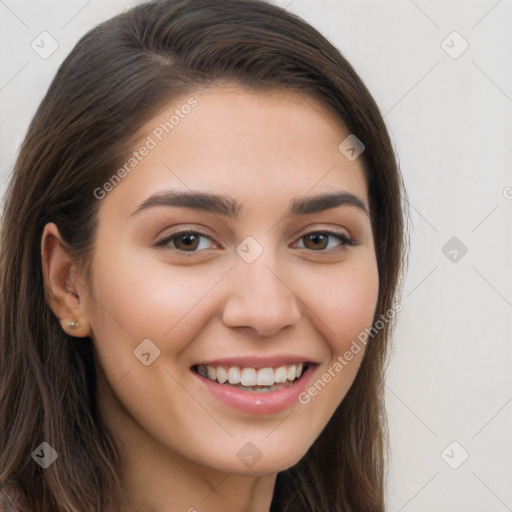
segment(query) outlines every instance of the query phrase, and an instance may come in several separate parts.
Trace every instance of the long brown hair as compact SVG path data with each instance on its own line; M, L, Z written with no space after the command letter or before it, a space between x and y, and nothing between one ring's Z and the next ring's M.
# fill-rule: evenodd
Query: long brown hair
M32 121L21 148L8 187L2 225L0 263L0 482L14 482L27 496L34 511L93 512L114 509L121 503L118 448L95 403L96 355L92 339L78 340L66 334L47 304L43 282L40 246L44 224L54 221L75 259L86 269L94 247L98 202L93 191L104 184L125 160L138 129L178 95L223 82L239 84L252 90L285 90L320 99L365 146L362 159L366 177L379 276L379 296L374 320L389 311L398 297L403 263L403 186L387 130L375 102L350 64L323 36L296 15L260 0L168 0L144 3L101 24L83 36L60 67ZM323 432L298 464L278 474L271 512L352 512L385 510L385 485L387 437L383 384L387 347L394 322L387 322L369 342L355 381ZM45 440L59 453L58 460L44 471L31 457L33 450Z

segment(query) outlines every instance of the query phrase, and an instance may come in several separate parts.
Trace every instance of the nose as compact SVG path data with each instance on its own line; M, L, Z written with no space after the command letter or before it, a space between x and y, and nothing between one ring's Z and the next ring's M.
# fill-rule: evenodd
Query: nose
M278 271L278 265L275 258L266 258L264 253L250 264L238 257L234 268L230 273L229 280L229 297L225 304L222 317L225 325L235 328L244 327L252 329L260 336L270 336L274 335L287 326L294 326L301 319L300 304L299 299L293 290L293 284L288 276L282 276L283 272Z

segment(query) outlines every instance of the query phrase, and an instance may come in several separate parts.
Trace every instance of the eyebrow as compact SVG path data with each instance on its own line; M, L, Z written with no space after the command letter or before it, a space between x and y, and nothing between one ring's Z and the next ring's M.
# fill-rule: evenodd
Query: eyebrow
M153 194L137 207L132 216L144 210L155 207L185 207L225 216L232 219L238 219L242 205L230 196L207 192L190 190L186 191L176 190L169 190ZM292 198L288 209L285 215L287 217L315 213L341 206L354 206L361 210L368 216L369 212L367 207L361 199L346 191L342 190L328 193L321 193L316 195Z

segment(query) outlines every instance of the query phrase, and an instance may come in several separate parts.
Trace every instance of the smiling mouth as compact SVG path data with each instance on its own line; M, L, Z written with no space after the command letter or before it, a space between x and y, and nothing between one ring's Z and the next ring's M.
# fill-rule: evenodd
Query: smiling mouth
M259 368L232 366L228 367L224 366L196 365L192 367L192 370L207 379L216 383L246 391L255 392L272 392L290 386L300 379L305 372L309 369L310 363L294 363L296 364L284 365L274 368L271 367Z

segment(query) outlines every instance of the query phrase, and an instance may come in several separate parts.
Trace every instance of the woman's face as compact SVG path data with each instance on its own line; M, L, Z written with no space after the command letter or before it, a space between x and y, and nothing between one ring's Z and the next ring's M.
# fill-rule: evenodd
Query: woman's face
M368 198L361 160L348 160L337 147L349 134L319 102L290 93L254 93L234 86L213 88L180 98L147 124L126 168L100 193L99 220L91 277L87 289L81 288L86 313L105 379L99 389L100 404L115 431L132 452L181 460L229 472L257 475L280 471L296 464L323 430L352 383L364 353L364 346L349 362L344 355L358 335L372 324L378 293L378 273L368 209ZM315 201L321 194L332 194L337 200ZM272 391L261 387L273 383L282 390ZM302 377L291 382L303 362ZM246 385L222 383L227 378ZM195 233L178 236L184 229Z

